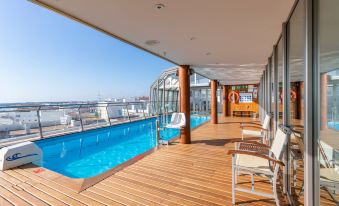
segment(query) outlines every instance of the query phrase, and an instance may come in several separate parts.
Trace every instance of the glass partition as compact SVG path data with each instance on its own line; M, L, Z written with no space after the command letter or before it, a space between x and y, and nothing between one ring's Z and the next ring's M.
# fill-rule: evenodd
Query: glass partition
M111 104L107 106L107 113L109 121L111 125L127 122L129 122L129 118L128 114L127 105L123 104L119 105Z
M19 140L25 138L29 139L40 138L39 124L38 113L38 107L25 107L23 108L8 108L0 109L0 143L11 141Z
M79 107L70 106L68 107L62 107L56 106L52 107L48 106L42 106L39 111L42 133L43 138L48 137L59 135L75 132L81 131L82 129L80 119L79 111Z
M318 90L319 92L317 96L318 97L320 112L319 118L320 132L319 144L320 172L319 170L320 178L319 182L320 186L320 195L321 205L326 205L333 204L334 200L338 205L339 195L339 116L339 49L339 1L335 0L322 0L318 2L319 4L319 23L318 40L319 48L318 83L319 81Z
M132 121L142 119L146 118L145 117L144 112L142 105L143 104L129 103L128 103L125 109L129 110L127 111L129 116L131 122Z
M280 39L277 46L277 75L278 79L277 83L278 91L278 113L277 111L278 117L278 125L283 123L283 83L283 43L282 39Z
M305 76L304 72L305 60L305 54L304 50L305 46L305 9L304 0L300 0L297 5L293 13L287 26L287 32L288 40L287 44L288 50L287 58L288 60L290 93L288 114L287 115L291 127L293 131L291 135L290 144L290 150L291 170L290 172L291 194L298 194L302 193L304 169L303 171L304 163L304 146L303 142L304 132L304 86ZM302 196L297 197L302 199Z
M270 74L271 82L270 80L271 84L270 83L271 90L271 98L270 102L271 106L271 113L273 114L271 124L271 139L275 138L274 137L275 131L275 124L276 126L275 117L275 95L276 97L275 90L275 74L274 61L274 57L273 55L270 62L270 66L271 70L270 69L271 75Z
M109 122L107 108L108 105L106 104L100 104L96 105L87 105L81 106L79 110L80 114L81 121L84 130L93 129L95 128L109 125Z

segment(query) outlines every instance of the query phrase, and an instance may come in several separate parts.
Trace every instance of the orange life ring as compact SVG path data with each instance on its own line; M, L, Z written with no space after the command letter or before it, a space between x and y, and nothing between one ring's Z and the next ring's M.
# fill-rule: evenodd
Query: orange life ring
M291 90L290 93L290 99L292 102L296 102L295 101L297 97L297 95L295 91L293 90ZM280 98L280 102L282 102L283 98L283 94L281 91L279 96Z
M290 95L291 101L294 102L296 101L297 95L295 91L293 90L291 90Z
M235 91L231 91L228 95L228 98L229 102L236 103L238 103L240 98L239 93Z

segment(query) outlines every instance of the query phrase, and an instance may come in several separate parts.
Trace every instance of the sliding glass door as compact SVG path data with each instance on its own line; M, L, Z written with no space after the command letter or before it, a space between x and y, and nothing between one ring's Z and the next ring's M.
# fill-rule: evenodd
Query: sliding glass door
M319 124L319 160L320 166L319 170L320 201L320 205L334 205L333 200L338 202L339 198L339 113L339 32L339 0L318 0L318 57L318 63L317 86L319 106L319 114L318 118Z

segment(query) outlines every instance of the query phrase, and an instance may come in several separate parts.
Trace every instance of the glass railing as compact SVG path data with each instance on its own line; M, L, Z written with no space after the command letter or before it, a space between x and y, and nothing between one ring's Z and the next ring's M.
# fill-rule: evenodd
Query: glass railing
M82 104L57 104L25 105L25 104L11 106L13 105L0 106L0 144L4 144L8 142L12 142L24 140L31 140L44 138L62 135L76 132L80 132L92 129L143 119L157 115L157 113L151 108L152 102L98 102L100 103Z

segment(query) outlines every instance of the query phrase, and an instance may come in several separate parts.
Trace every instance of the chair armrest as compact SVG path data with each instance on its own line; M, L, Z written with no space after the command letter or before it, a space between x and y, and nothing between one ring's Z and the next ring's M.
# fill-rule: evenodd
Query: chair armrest
M241 143L252 144L260 147L264 147L268 149L272 148L268 145L262 143L256 142L258 141L243 140L237 140L235 141L231 141L234 143Z
M244 125L240 126L241 129L250 128L255 129L259 129L265 131L269 131L266 129L261 128L263 127L255 126L242 126Z
M262 124L254 122L244 122L240 124L242 125L246 125L247 124L252 125L256 125L261 127L262 125Z
M278 164L282 166L285 166L283 162L279 160L275 159L265 155L259 154L254 152L239 150L228 150L227 154L230 155L240 154L245 155L254 156L268 160L273 162L274 163Z

